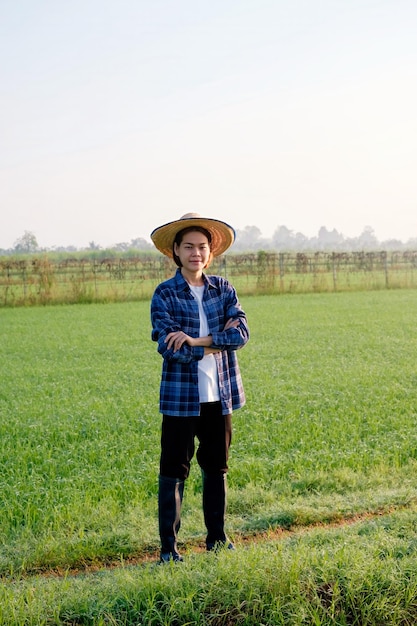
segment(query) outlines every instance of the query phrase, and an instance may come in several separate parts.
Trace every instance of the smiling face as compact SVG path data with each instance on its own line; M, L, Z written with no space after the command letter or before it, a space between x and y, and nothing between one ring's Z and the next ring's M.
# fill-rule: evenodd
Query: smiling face
M195 274L201 274L203 270L209 263L211 259L211 253L209 240L206 234L200 231L187 229L181 236L179 243L174 243L174 253L177 258L176 262L186 273Z

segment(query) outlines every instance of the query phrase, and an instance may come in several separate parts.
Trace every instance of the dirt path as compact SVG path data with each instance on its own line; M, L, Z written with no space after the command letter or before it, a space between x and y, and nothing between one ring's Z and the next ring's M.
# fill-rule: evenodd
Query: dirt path
M140 552L124 557L105 559L98 559L88 562L81 562L74 566L66 568L61 567L53 568L34 568L26 570L22 576L28 578L34 575L55 578L93 574L102 571L108 571L122 567L144 566L159 562L159 550L153 546L145 547ZM406 506L359 514L327 523L320 523L307 526L297 526L287 529L279 528L261 532L243 533L234 533L234 542L238 548L254 543L279 541L287 537L307 533L318 528L326 529L339 528L386 515L396 511L409 508ZM206 552L204 542L192 540L182 544L184 551L198 553Z

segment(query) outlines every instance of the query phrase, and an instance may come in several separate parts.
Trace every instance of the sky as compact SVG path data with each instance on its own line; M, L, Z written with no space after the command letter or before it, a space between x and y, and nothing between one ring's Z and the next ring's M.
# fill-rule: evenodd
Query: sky
M393 238L406 241L417 236L417 2L413 0L91 0L0 0L0 248L10 249L26 230L34 234L40 247L87 246L92 242L104 247L142 237L148 240L152 229L192 211L231 223L237 230L256 225L268 239L280 225L313 238L322 226L348 237L356 237L369 225L380 241Z

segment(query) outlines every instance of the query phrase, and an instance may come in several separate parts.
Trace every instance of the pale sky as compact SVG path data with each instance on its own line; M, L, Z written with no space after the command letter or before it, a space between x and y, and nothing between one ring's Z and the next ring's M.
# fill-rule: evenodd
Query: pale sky
M417 6L416 0L59 0L0 0L0 212L0 248L10 248L26 230L34 233L40 246L87 246L92 241L104 247L148 235L155 227L193 211L229 222L238 230L255 224L269 238L280 224L312 238L322 226L340 231L345 237L357 236L370 225L380 241L390 238L406 240L417 237Z

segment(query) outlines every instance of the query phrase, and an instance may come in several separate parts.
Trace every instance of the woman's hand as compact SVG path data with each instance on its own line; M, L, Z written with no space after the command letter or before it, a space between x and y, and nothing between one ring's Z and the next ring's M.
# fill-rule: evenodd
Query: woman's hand
M182 331L176 331L168 334L165 339L165 343L167 343L167 347L175 352L181 348L184 343L188 343L191 347L193 339Z
M224 327L224 331L229 329L232 328L237 328L239 325L239 319L234 319L230 318L226 323Z

